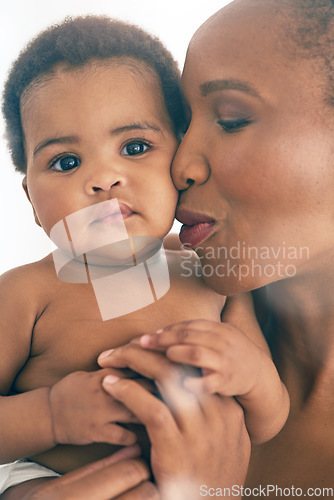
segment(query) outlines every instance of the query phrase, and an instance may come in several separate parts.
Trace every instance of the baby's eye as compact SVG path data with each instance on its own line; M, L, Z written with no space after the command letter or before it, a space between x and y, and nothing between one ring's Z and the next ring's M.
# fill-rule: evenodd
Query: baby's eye
M223 120L219 120L218 123L226 133L231 133L236 132L245 127L252 122L249 118L239 118L241 119Z
M64 155L62 155L57 157L53 159L50 165L50 169L61 172L68 171L72 170L78 167L81 163L81 161L76 156L68 154Z
M133 156L140 155L144 153L149 149L150 149L150 145L143 142L136 141L138 142L133 142L126 144L123 148L121 152L121 155L126 156Z

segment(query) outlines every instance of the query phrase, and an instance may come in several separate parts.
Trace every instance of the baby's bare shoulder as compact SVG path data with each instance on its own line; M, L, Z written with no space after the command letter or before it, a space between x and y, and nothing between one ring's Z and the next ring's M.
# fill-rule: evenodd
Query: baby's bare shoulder
M46 286L48 280L52 279L54 272L52 268L50 259L47 257L39 261L24 265L11 269L0 276L0 290L7 289L7 291L12 289L17 292L24 291L25 293L29 290L37 289L43 282Z
M21 310L36 309L39 303L43 303L46 299L47 291L53 289L52 284L55 279L55 274L47 257L40 261L15 268L3 274L0 278L0 298L1 310L3 311L5 307L15 307L19 304Z

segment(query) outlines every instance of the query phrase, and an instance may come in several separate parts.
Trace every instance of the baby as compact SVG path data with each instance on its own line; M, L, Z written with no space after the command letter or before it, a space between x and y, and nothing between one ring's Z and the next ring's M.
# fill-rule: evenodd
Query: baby
M253 441L259 443L271 438L281 429L287 417L289 404L285 388L280 380L254 315L249 297L245 296L228 300L209 289L197 273L184 277L182 263L186 257L197 270L198 257L188 250L163 251L156 242L161 242L172 226L178 195L170 176L170 168L184 125L178 69L170 54L159 41L137 27L103 17L88 17L68 20L41 33L20 55L13 67L6 84L3 107L12 157L17 170L24 174L23 187L32 206L36 222L58 245L60 254L50 255L38 262L9 271L0 280L0 402L1 464L28 457L32 473L6 483L2 490L26 480L69 471L112 453L120 447L133 444L137 439L137 422L129 411L109 396L102 387L102 379L118 370L98 369L97 358L102 351L127 343L141 335L143 348L158 346L147 334L190 320L200 320L193 329L209 333L189 337L191 344L206 346L219 362L196 363L203 371L204 377L185 379L190 390L198 390L197 385L217 375L216 382L201 389L237 396L245 411L246 424ZM120 299L119 288L111 290L104 305L99 302L96 283L112 276L120 286L125 272L145 268L146 284L155 294L153 301L139 300L134 277ZM176 362L194 363L179 346L178 326L162 336L161 345ZM168 284L160 294L161 276L154 280L154 268L168 263ZM108 247L103 239L116 225L120 231ZM81 224L92 232L82 249ZM123 305L119 315L108 309L108 301ZM221 368L230 382L227 388L219 382ZM21 462L4 467L11 475Z

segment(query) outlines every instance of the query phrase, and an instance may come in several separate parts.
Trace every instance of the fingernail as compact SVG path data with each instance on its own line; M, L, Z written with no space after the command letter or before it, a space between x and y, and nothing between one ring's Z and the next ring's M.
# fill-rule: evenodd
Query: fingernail
M141 448L137 445L133 445L129 446L126 446L119 450L111 456L114 457L114 462L121 460L127 459L136 458L140 457L142 453Z
M109 356L114 350L115 349L110 349L108 350L107 350L103 352L99 355L98 360L101 360Z
M103 379L103 383L108 384L106 385L111 385L120 380L120 378L116 376L112 375L108 375Z
M150 335L144 335L140 338L140 342L141 346L148 346L150 345L150 341L151 339Z
M156 334L161 334L163 331L163 329L160 329L156 331Z

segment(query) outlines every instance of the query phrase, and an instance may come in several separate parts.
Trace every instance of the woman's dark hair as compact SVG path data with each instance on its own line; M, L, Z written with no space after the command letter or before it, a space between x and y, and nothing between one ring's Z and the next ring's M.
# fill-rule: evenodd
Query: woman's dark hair
M128 57L144 62L155 71L160 81L165 104L176 134L179 138L184 129L185 120L180 87L180 73L178 67L171 54L158 39L136 26L104 16L85 16L87 17L67 18L61 23L54 25L42 32L26 46L14 63L9 74L4 90L2 107L6 123L6 134L10 151L16 170L26 173L26 166L23 131L21 122L20 101L23 93L32 83L51 73L58 64L65 64L70 67L77 68L83 66L91 60L102 60L110 58L124 58Z
M334 0L258 0L264 3L273 4L276 10L275 15L282 15L282 21L284 25L283 42L293 56L297 58L313 59L317 67L316 75L323 79L325 91L324 100L329 106L334 106Z

